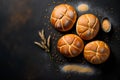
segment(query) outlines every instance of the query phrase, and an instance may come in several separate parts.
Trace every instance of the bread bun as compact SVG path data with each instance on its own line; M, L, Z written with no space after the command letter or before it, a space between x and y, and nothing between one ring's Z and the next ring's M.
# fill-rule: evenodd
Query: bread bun
M78 36L74 34L67 34L63 36L58 40L57 47L60 53L67 57L75 57L79 55L82 51L84 47L84 44L81 38Z
M90 40L94 38L97 34L99 30L99 26L100 26L98 18L94 15L92 14L85 14L81 16L80 16L77 21L76 30L77 34L83 39L86 40Z
M110 50L109 47L105 42L101 41L91 41L93 42L89 42L89 43L85 45L84 52L84 56L87 61L93 64L100 64L106 61L108 58L110 54Z
M66 31L70 30L73 26L76 20L77 16L75 9L70 5L66 4L61 4L57 6L53 9L50 20L52 25L59 31L65 32Z

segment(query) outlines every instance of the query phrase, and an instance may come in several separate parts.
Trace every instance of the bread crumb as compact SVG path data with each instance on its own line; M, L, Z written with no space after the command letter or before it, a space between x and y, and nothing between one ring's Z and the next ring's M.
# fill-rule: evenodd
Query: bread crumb
M111 28L111 24L109 20L108 19L104 19L102 22L102 28L104 32L110 32Z
M89 8L87 4L79 4L81 5L77 5L79 6L77 7L79 11L83 12L88 11Z
M62 67L62 70L65 72L72 72L85 73L93 73L94 72L92 68L84 66L72 64L73 65L66 65Z

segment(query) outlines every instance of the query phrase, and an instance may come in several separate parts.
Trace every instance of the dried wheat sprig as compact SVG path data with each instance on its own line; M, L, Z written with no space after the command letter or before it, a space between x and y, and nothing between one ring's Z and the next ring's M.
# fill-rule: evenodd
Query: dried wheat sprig
M39 46L47 52L50 52L50 40L51 36L49 35L47 39L45 37L45 33L43 28L40 32L39 30L39 34L38 32L40 38L41 38L42 41L40 43L35 41L34 43Z

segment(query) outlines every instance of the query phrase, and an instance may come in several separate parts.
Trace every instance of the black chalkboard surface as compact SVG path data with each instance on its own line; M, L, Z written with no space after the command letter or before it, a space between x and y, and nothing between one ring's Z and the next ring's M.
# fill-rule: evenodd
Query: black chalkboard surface
M0 80L120 80L119 76L120 72L120 50L119 52L120 46L120 16L119 1L117 0L0 0ZM66 3L71 5L76 9L78 17L83 14L87 13L91 13L97 16L101 22L104 17L107 17L111 21L112 27L111 31L109 33L105 33L101 28L97 36L93 39L89 41L84 41L85 44L93 40L101 40L106 42L110 47L111 53L109 59L104 63L99 65L95 65L91 64L85 60L82 53L77 57L73 58L67 58L61 55L56 49L57 41L61 36L65 34L72 33L76 34L75 29L75 24L73 28L73 29L67 32L63 33L56 31L50 22L50 16L53 9L56 5L60 4L62 3ZM90 66L94 68L95 69L95 73L90 75L74 73L75 72L66 73L62 71L61 70L61 66L65 65L67 64L78 64ZM42 30L44 28L46 37L51 34L51 52L47 53L42 49L38 46L34 44L34 41L40 41L40 36L39 38L38 32ZM85 12L80 12L77 10L77 6L82 3L86 3L89 7L89 10ZM52 56L52 59L49 57Z

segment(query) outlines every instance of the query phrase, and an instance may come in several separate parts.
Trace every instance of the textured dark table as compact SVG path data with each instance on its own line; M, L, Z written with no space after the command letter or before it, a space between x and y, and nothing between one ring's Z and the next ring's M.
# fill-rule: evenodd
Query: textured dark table
M120 16L119 1L117 0L55 0L56 4L51 0L4 0L0 0L0 80L52 80L68 80L66 79L73 80L120 80L120 29ZM55 49L51 48L51 53L54 54L58 53L57 56L61 57L61 58L66 61L61 64L57 62L54 63L58 66L57 67L53 65L53 62L57 60L55 57L54 61L52 61L50 59L47 53L46 53L32 42L37 41L39 41L38 31L44 28L46 32L47 31L46 35L50 34L53 36L55 32L56 36L55 35L56 39L51 41L52 46L56 46L57 39L60 37L57 34L61 34L54 29L55 28L49 27L51 28L48 32L48 26L52 26L49 22L49 17L54 6L61 3L66 3L70 4L76 8L78 4L83 3L87 3L90 7L89 11L87 12L82 13L77 11L79 17L81 14L88 13L92 13L96 15L100 20L100 22L103 17L108 17L110 20L112 24L112 29L110 33L104 33L101 29L97 36L93 40L99 39L104 41L107 42L111 49L111 53L110 57L108 61L100 65L93 65L86 62L84 63L87 65L94 67L95 70L97 70L95 74L91 75L87 75L74 73L65 73L61 72L59 67L62 65L70 63L77 63L81 64L83 62L79 62L79 59L84 56L81 55L78 57L74 59L69 59L65 58L56 51ZM75 29L71 29L73 30L66 33L75 33ZM61 33L62 35L65 33ZM85 61L84 58L83 61ZM47 18L45 17L48 16Z

